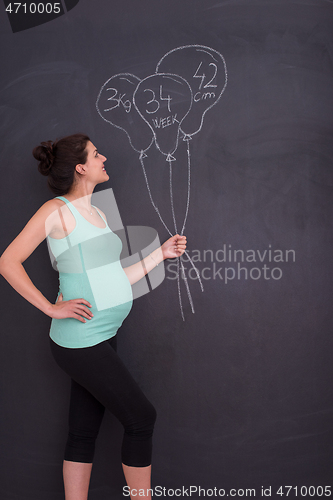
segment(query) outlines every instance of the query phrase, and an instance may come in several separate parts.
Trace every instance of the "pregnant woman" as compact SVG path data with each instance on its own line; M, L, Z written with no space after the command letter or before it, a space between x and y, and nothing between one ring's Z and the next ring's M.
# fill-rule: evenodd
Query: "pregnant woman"
M56 197L46 202L33 216L21 232L8 247L0 258L0 272L15 290L31 303L52 318L50 333L51 350L57 363L71 378L71 393L69 409L69 430L63 465L63 474L66 500L87 500L95 443L104 413L106 408L116 416L125 428L121 453L124 475L132 498L136 498L139 489L145 491L145 498L150 498L152 437L156 412L116 353L116 333L130 311L132 304L131 284L135 283L165 259L182 256L186 248L186 240L184 236L175 235L141 261L124 269L120 264L121 240L109 229L105 216L101 210L91 204L91 197L96 185L110 179L103 164L107 159L100 154L87 135L77 134L53 142L43 142L33 150L33 155L39 162L39 171L48 177L48 184ZM59 274L59 293L55 303L50 303L34 285L27 274L22 264L45 238L56 261Z

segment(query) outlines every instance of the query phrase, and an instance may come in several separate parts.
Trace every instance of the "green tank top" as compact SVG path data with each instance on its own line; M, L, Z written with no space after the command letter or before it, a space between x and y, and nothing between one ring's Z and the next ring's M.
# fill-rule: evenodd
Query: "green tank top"
M65 238L57 239L47 236L49 248L54 256L59 274L59 294L63 293L63 300L82 298L88 301L92 307L93 318L84 323L74 318L52 319L50 331L50 337L58 345L69 348L81 348L93 346L116 335L118 329L131 310L133 298L131 285L120 263L120 257L122 246L120 238L108 227L107 223L96 207L95 207L105 224L103 228L97 227L84 218L76 208L65 197L59 196L56 198L65 202L75 219L76 226Z

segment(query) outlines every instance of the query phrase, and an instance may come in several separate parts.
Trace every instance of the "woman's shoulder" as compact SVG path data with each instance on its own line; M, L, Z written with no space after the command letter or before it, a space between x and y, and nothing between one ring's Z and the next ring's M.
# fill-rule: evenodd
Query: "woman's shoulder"
M49 215L58 210L62 203L61 200L54 199L50 199L42 204L39 208L35 213L32 218L48 217Z
M58 223L59 215L59 209L66 205L63 201L55 198L54 198L45 202L37 211L34 217L42 219L48 223L48 225L52 226ZM61 210L64 214L68 211L66 210L64 212Z
M64 201L57 198L54 198L47 201L41 206L39 210L43 211L43 212L51 214L52 213L67 204Z
M49 235L55 236L56 238L64 236L64 223L69 233L75 225L75 220L71 212L64 201L54 198L45 202L40 208L38 212L40 212L40 216L45 222L46 234ZM61 236L57 235L60 231Z

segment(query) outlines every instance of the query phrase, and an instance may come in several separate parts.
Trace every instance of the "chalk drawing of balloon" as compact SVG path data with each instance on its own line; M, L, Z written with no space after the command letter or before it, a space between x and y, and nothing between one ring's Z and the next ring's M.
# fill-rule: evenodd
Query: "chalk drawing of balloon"
M141 80L134 75L126 73L121 73L112 77L104 83L99 93L96 103L96 107L98 112L103 119L114 126L125 131L129 139L129 141L133 149L138 152L147 151L153 142L154 137L152 132L133 105L133 94L138 84Z
M205 113L218 102L226 87L227 83L227 70L224 58L219 52L211 48L200 45L188 45L171 50L161 58L156 68L156 73L173 73L181 76L190 84L193 95L193 104L191 110L181 124L181 129L183 133L190 136L195 134L201 130Z
M161 73L149 76L144 79L138 84L133 96L133 103L138 112L149 126L153 132L157 148L165 155L169 158L177 148L178 144L179 130L180 125L190 110L193 101L191 88L186 80L179 75Z

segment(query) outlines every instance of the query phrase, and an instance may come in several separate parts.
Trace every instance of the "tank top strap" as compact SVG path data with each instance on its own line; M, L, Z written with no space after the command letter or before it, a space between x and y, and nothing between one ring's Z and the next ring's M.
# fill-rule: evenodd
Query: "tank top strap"
M62 226L64 230L66 239L67 239L67 243L71 248L71 241L70 239L73 232L77 229L80 219L77 215L79 213L72 203L64 197L62 196L58 196L54 199L59 199L65 202L66 205L70 211L74 218L75 222L75 226L73 230L69 233L68 233L63 216L62 212L59 208L60 219L61 219ZM62 241L62 239L60 240L54 240L55 242L60 241ZM55 244L57 243L52 243Z
M77 219L76 215L81 215L80 213L71 202L64 197L62 196L58 196L54 198L57 199L59 199L65 202L68 208L69 209L76 220L77 223Z
M88 221L87 221L73 204L63 196L57 196L56 199L60 199L60 200L64 201L74 217L76 221L76 226L83 218L88 224L93 225ZM106 220L96 206L92 205L96 210L101 218L104 222L105 223L105 227L108 228L108 224Z
M65 197L61 196L57 196L56 198L55 196L55 199L59 199L63 201L67 204L69 203L69 199L68 201Z
M96 210L99 215L102 219L106 225L107 226L108 226L107 222L99 210L96 206L92 205Z

